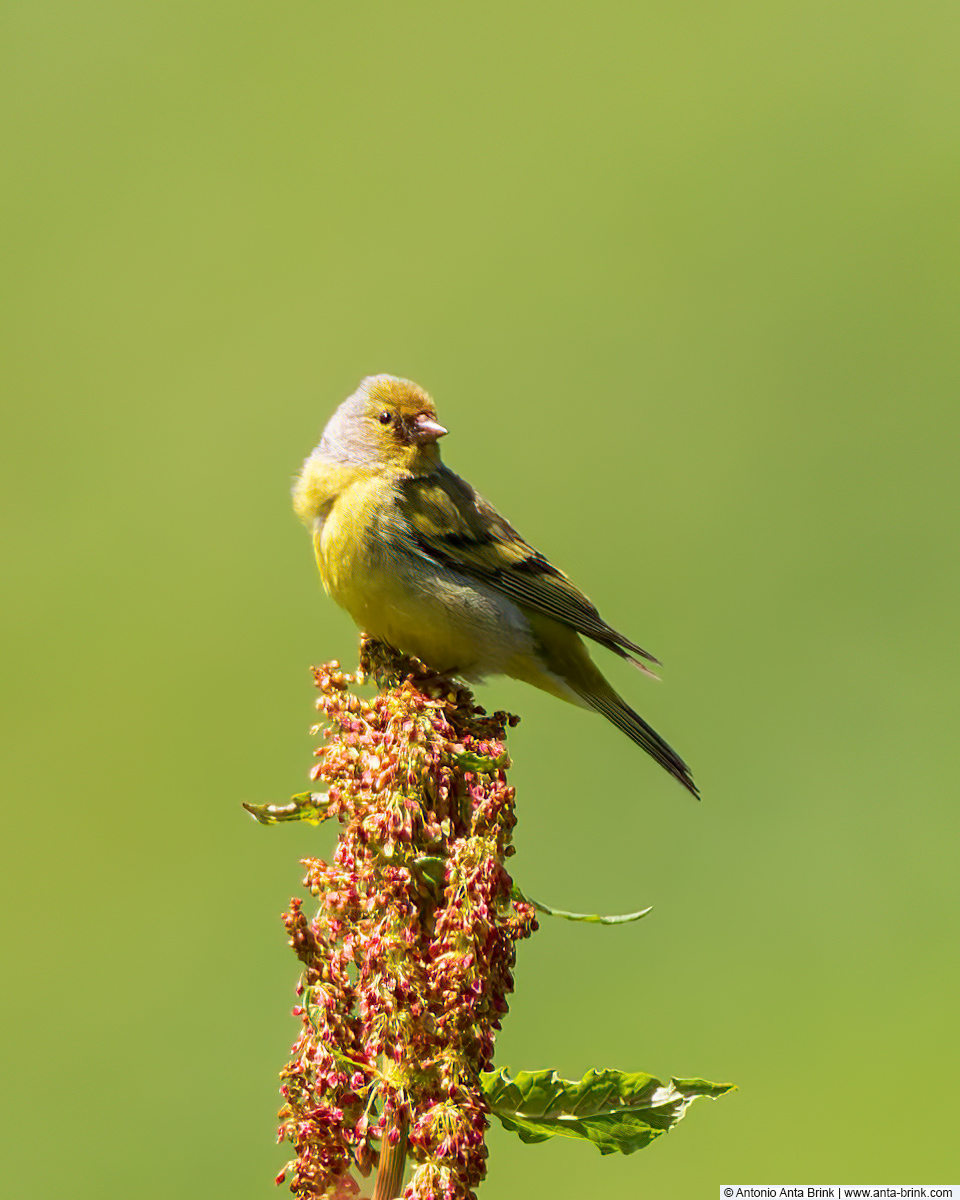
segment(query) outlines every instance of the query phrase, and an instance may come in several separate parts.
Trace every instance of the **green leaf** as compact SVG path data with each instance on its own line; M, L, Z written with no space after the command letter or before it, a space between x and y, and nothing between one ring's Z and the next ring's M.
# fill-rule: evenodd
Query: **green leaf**
M652 911L652 906L632 913L613 915L585 914L570 912L553 908L526 896L514 885L511 892L512 898L533 905L537 910L546 914L569 920L607 925L614 925L632 922L640 919Z
M462 770L478 774L491 774L501 769L505 769L510 766L510 760L508 755L505 751L495 758L487 756L479 756L467 751L450 755L453 763Z
M421 895L429 895L438 903L443 892L445 881L446 862L444 858L436 856L420 856L414 860L413 865L414 873Z
M560 1135L592 1142L602 1154L636 1152L677 1124L693 1100L701 1096L718 1097L733 1089L732 1084L714 1084L701 1079L672 1079L665 1084L647 1073L630 1073L614 1070L590 1071L578 1082L561 1079L554 1070L522 1071L512 1078L506 1069L481 1075L482 1089L490 1109L507 1129L517 1132L523 1141L534 1144Z
M269 825L292 821L304 821L318 826L329 818L328 808L329 800L326 793L318 793L304 792L293 796L287 805L254 805L243 802L243 807L262 824Z

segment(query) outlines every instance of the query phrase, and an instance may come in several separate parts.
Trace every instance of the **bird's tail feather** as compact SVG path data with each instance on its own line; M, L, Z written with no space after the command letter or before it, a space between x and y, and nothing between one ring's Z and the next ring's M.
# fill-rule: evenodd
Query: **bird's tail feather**
M587 704L606 718L649 754L696 798L700 798L689 768L668 743L611 688L608 692L578 692Z

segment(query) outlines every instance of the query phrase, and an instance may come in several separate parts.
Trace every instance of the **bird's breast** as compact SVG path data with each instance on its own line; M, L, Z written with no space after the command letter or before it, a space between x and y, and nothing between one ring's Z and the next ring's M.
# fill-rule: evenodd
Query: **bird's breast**
M314 529L315 550L323 584L331 598L348 611L361 629L425 661L439 671L455 671L470 678L502 673L516 656L531 653L533 641L527 616L506 596L419 553L410 546L409 533L395 502L397 494L381 481L365 481L347 490Z

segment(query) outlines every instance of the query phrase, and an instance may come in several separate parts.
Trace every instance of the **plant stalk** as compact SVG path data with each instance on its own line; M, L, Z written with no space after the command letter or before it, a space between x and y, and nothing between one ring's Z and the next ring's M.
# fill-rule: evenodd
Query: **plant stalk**
M397 1200L401 1195L403 1187L403 1178L407 1149L407 1133L408 1125L407 1116L395 1116L384 1132L377 1171L376 1182L372 1200ZM391 1144L390 1134L392 1130L398 1131L399 1137L395 1144Z

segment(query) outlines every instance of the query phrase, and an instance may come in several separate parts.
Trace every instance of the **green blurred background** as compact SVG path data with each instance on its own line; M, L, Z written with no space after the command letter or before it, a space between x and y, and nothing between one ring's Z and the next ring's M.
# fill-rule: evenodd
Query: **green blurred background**
M499 1064L580 1073L601 1065L736 1081L735 1095L696 1106L680 1128L637 1157L605 1160L571 1141L531 1147L494 1128L486 1200L542 1196L714 1197L721 1182L944 1182L958 1167L957 647L958 10L954 4L850 2L448 5L34 0L6 6L2 19L6 218L4 507L8 521L4 886L5 1196L269 1197L286 1151L275 1147L276 1074L292 1041L295 968L278 916L300 884L299 856L330 851L334 831L259 827L239 808L302 790L311 764L311 662L355 659L355 629L319 592L307 539L289 510L288 483L331 411L367 372L415 378L438 399L446 459L582 585L609 619L665 660L662 686L598 651L613 680L695 767L701 806L606 723L508 680L487 685L481 699L524 715L511 740L520 815L516 877L527 892L563 908L614 912L654 904L644 923L610 930L549 922L521 951L513 1008L499 1043Z

